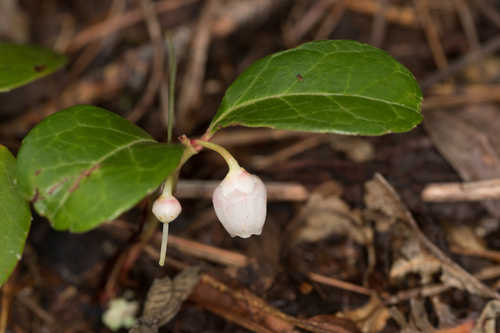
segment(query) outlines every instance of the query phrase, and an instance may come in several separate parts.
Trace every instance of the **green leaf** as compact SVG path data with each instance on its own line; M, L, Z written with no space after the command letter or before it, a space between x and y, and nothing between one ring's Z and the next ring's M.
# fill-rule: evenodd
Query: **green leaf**
M55 229L77 232L87 231L101 223L112 219L133 206L145 196L159 186L164 179L177 168L183 151L183 146L178 144L161 144L152 139L150 135L125 119L111 112L93 106L79 105L56 113L43 120L26 136L19 152L17 172L21 191L27 199L32 201L38 213L48 218Z
M6 147L0 145L0 248L0 286L4 283L11 274L21 257L30 226L31 218L31 212L28 204L19 193L16 184L15 176L16 172L16 160Z
M332 132L344 134L377 135L393 132L403 132L411 129L422 121L421 110L422 94L416 80L408 70L385 52L371 46L352 41L339 40L335 41L319 41L306 43L296 48L270 55L256 62L240 75L227 91L216 115L212 121L208 130L209 136L225 126L240 125L254 127L264 126L279 129L318 132Z
M0 92L5 92L23 85L52 73L58 69L66 63L66 58L62 55L56 53L50 50L36 46L28 45L20 45L9 43L0 42Z

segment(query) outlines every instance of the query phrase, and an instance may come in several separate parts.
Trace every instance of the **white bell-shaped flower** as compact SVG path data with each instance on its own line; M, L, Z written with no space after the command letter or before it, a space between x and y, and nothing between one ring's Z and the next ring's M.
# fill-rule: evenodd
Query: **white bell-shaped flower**
M164 223L168 223L176 219L180 214L182 210L181 206L178 200L172 195L164 193L158 198L154 202L152 207L152 211L159 221Z
M223 226L232 237L238 236L243 238L247 238L253 235L260 235L266 218L267 195L265 186L259 177L248 173L242 167L232 167L226 176L214 191L212 199L216 214Z

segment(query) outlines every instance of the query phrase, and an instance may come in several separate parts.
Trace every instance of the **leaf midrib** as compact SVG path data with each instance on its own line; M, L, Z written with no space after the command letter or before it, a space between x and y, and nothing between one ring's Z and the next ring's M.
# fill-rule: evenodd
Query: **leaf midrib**
M98 159L89 163L85 170L92 168L119 152L125 149L127 149L137 144L144 143L156 143L156 141L152 139L147 139L143 138L138 140L132 141L127 144L113 150L102 156ZM68 189L63 197L62 197L58 206L51 215L50 219L54 221L56 217L60 210L64 205L68 199L72 192ZM49 188L54 185L46 187Z
M366 96L354 94L338 93L295 93L277 94L260 98L253 99L237 105L231 108L225 110L223 115L211 126L211 130L214 130L215 126L219 123L225 118L237 110L253 104L268 100L276 99L280 99L288 97L305 96L312 96L335 97L351 97L363 99L383 103L389 105L398 106L407 110L418 114L418 111L407 106L403 104L398 103L382 99Z

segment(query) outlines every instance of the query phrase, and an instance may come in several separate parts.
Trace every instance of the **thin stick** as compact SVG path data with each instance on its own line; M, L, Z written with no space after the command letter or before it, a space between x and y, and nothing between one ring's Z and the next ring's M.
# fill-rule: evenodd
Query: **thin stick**
M425 99L422 106L424 110L435 109L439 109L467 105L492 102L500 102L500 84L477 84L473 85L467 86L452 94L448 94L429 96Z
M266 182L267 196L269 201L283 201L302 202L308 200L309 196L309 192L306 187L298 183L292 182ZM175 193L176 197L183 199L211 199L214 190L219 185L220 181L188 180L180 180L177 185Z
M2 291L1 303L0 324L0 333L4 333L6 332L8 320L11 301L11 286L8 280L3 286Z
M384 38L386 27L386 19L385 12L387 8L388 4L388 0L379 0L379 8L375 17L372 25L371 44L379 48L382 43Z
M315 39L318 40L328 39L329 35L334 31L340 22L345 12L346 0L339 0L335 5L329 12L321 24L315 36Z
M414 0L415 6L421 20L426 36L427 40L433 56L435 62L438 69L445 69L448 65L448 64L444 49L442 45L440 40L438 31L434 22L429 12L428 4L428 0Z
M387 21L407 27L418 28L418 23L417 15L412 7L391 5L384 11L384 15ZM374 16L380 9L380 4L378 1L368 0L360 0L352 1L348 0L344 2L346 6L349 10L360 13Z
M500 48L500 35L497 36L488 41L482 48L468 53L463 57L455 62L451 64L445 69L441 70L435 74L431 74L428 78L424 79L421 84L422 88L428 88L439 82L459 73L464 68L471 64L476 63L494 53Z
M490 180L485 180L468 182L452 183L435 183L427 185L422 192L421 196L424 201L435 202L473 201L492 200L496 200L500 199L500 179L492 179Z
M469 42L470 49L473 50L479 49L480 46L478 34L475 24L474 19L470 11L468 4L463 0L454 0L455 6L459 15L460 19L462 25L466 35Z
M202 87L204 80L210 43L212 38L211 26L213 25L216 10L219 6L219 2L215 0L210 0L205 2L201 15L196 26L191 45L191 51L186 70L183 76L181 91L179 95L177 116L178 124L183 132L187 132L192 128L189 122L192 110L200 106L202 94Z
M131 26L140 22L147 17L142 9L134 9L118 16L113 17L91 26L78 33L73 39L72 42L68 48L68 51L72 52L76 51L88 43L98 40L114 32ZM156 3L154 9L157 14L175 10L181 7L187 6L200 0L179 0L175 1L171 0L164 0Z
M286 161L290 158L307 150L309 150L331 140L331 138L327 135L312 135L310 137L293 144L277 152L273 152L271 155L263 157L256 157L253 162L254 166L259 169L265 169L280 162Z
M165 262L166 252L168 240L168 230L169 228L168 223L163 223L162 237L160 253L159 265L162 266L164 266Z
M499 28L500 28L500 14L496 9L494 6L490 5L487 1L483 0L475 0L476 3L479 9L486 18L487 18Z
M248 257L240 253L219 248L181 237L170 235L169 240L170 246L185 254L195 257L203 259L223 265L235 267L246 267L250 261ZM156 237L156 241L159 241L158 237Z
M151 105L163 81L164 75L164 55L163 42L161 30L161 27L158 20L151 0L141 0L141 4L145 15L147 18L146 22L150 37L154 46L154 53L153 64L149 80L144 93L141 99L127 117L130 121L135 122L141 118Z
M488 250L478 250L462 248L457 246L453 246L449 249L454 253L462 255L478 257L488 259L492 261L499 262L500 262L500 251Z
M167 35L168 54L169 64L169 82L168 105L167 128L167 142L171 142L173 129L173 126L175 122L175 88L177 68L176 56L174 44L173 40L171 35Z
M331 0L319 0L321 1L313 2L313 4L305 14L301 15L300 19L292 24L288 24L289 28L285 31L284 35L286 42L286 44L291 46L295 45L317 24L325 14L331 5L332 7L333 1Z
M394 203L398 205L402 213L401 217L412 230L415 236L430 253L440 261L442 265L446 266L449 271L453 274L459 276L463 284L468 286L468 288L474 288L478 294L500 300L500 295L497 291L492 289L480 281L475 277L453 261L439 248L427 238L425 234L420 229L416 221L413 216L408 210L401 200L399 196L394 189L380 174L376 174L375 179L383 185L391 196Z
M334 287L345 290L368 296L372 295L375 292L370 289L337 279L310 272L308 275L309 279L316 282Z

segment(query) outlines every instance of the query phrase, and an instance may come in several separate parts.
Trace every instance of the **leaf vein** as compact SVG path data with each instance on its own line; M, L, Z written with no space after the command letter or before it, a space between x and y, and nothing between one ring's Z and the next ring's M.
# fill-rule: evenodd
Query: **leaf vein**
M98 159L90 162L89 167L92 168L99 164L103 162L110 157L122 150L128 149L132 146L141 143L155 143L154 139L141 139L133 141L125 145L113 150L106 154L102 156ZM64 195L61 199L59 204L53 212L51 217L51 219L55 218L68 199L72 191L67 190Z

